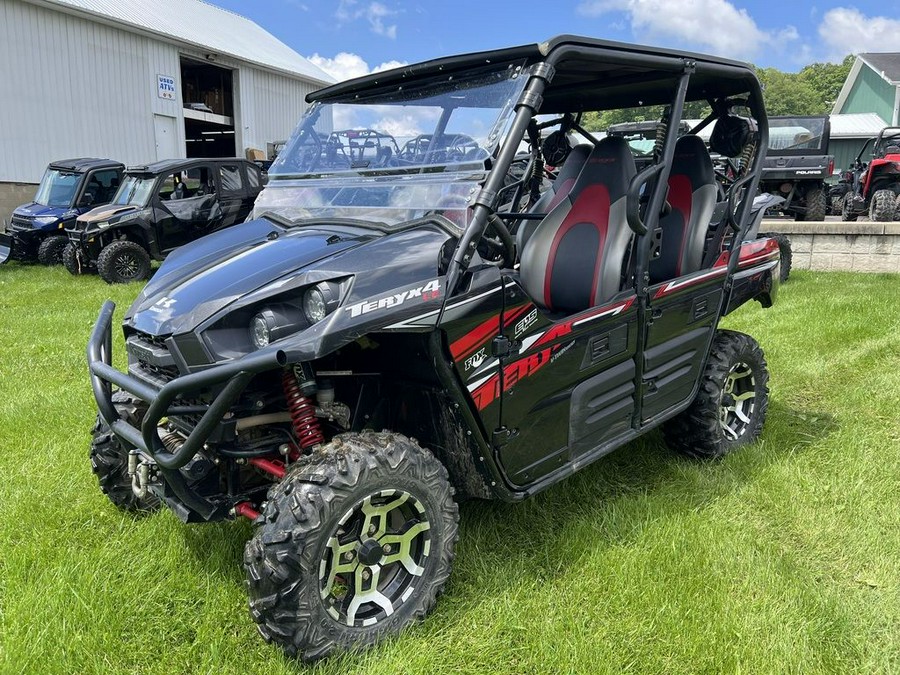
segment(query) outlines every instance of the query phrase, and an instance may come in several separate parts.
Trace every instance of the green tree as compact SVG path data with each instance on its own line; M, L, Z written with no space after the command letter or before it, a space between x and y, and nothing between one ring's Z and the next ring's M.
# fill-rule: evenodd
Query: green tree
M763 89L763 96L767 113L771 115L811 115L823 112L816 91L805 81L800 78L798 74L782 72L774 68L758 68L756 72Z
M799 78L815 91L820 109L819 112L828 113L832 108L849 73L855 59L854 55L848 55L840 64L815 62L806 66L799 71Z

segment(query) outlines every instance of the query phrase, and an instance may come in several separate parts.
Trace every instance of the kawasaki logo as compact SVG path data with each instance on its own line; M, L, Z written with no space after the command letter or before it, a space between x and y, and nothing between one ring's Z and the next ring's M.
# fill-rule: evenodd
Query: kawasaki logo
M419 298L423 301L434 300L440 296L440 281L435 279L422 286L402 291L398 293L372 300L367 300L345 308L354 318L371 311L399 306L414 298Z

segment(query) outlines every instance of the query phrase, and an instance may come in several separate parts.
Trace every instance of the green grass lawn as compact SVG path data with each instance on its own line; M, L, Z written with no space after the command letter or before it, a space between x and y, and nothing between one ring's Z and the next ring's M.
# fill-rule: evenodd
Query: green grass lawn
M307 669L261 641L247 612L241 560L248 522L184 526L167 510L141 520L119 513L100 492L86 458L95 411L86 376L84 346L100 305L109 296L119 303L116 323L140 286L110 287L95 277L73 278L64 270L7 265L0 268L0 671L36 673L445 673L644 672L841 673L900 671L900 276L795 272L771 311L748 305L728 319L726 326L753 334L765 349L771 372L771 405L762 441L718 463L691 462L668 453L657 433L624 448L525 504L472 503L462 506L456 571L430 619L363 655L344 655ZM117 332L117 361L122 364L122 343Z

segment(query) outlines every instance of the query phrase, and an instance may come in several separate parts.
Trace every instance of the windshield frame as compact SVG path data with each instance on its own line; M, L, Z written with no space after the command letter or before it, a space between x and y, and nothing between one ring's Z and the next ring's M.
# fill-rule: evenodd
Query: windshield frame
M139 208L146 208L149 204L155 192L155 187L159 177L139 174L129 174L127 173L123 176L121 184L109 206L133 206ZM133 201L133 197L138 187L143 183L148 184L150 188L141 200L137 201ZM124 201L119 201L126 192L130 192L129 197Z
M51 208L69 209L74 206L81 192L81 188L86 172L49 166L45 171L39 184L33 199L34 203ZM53 191L54 181L64 176L73 176L78 178L72 186L72 190L68 200L62 203L56 202L51 203L49 197Z
M346 176L397 176L441 172L487 171L509 129L515 106L527 81L522 75L523 62L473 67L465 71L428 79L420 83L369 92L361 91L354 94L312 103L269 170L270 185L283 180L299 180ZM379 144L391 149L373 161L369 159L359 161L358 147L336 147L344 140L365 134L380 138Z

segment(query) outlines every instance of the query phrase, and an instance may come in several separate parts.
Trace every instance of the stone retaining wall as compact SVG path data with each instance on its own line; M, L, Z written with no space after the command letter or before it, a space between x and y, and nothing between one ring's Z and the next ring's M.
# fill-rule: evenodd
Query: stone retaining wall
M787 235L791 242L794 268L822 271L900 272L900 222L799 222L784 220L764 220L760 229L763 232L779 232Z

